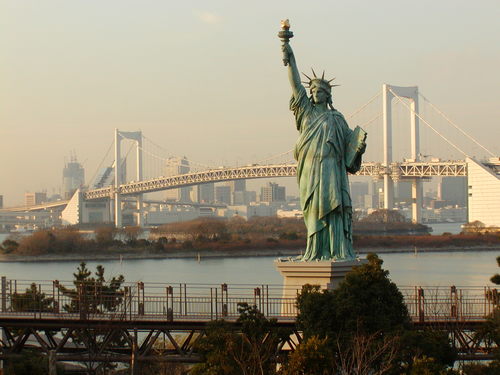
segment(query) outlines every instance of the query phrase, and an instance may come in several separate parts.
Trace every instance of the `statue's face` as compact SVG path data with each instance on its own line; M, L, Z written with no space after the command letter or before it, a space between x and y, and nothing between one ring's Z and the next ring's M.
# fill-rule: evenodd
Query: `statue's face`
M328 93L323 89L317 86L313 86L315 87L312 87L311 91L314 103L318 104L322 104L327 102L328 97Z

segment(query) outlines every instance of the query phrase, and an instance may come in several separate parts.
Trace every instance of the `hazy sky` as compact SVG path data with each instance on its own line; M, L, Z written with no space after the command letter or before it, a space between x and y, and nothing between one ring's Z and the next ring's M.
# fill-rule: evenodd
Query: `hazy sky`
M347 116L381 90L382 82L398 85L417 85L424 95L493 152L499 155L500 81L500 1L403 1L266 1L74 0L0 0L0 140L1 144L0 189L6 205L22 203L24 191L59 191L64 161L73 150L86 169L87 178L93 175L113 139L113 129L138 130L174 155L184 155L193 160L216 165L244 164L292 149L297 136L292 116L288 109L290 90L277 36L280 19L289 18L295 35L292 41L300 69L305 72L325 69L328 77L336 76L341 86L334 91L334 105ZM435 140L427 130L422 134L422 150L447 158L461 156ZM380 160L380 127L374 123L369 128L368 160ZM381 109L379 100L351 126L375 116ZM422 113L437 123L439 118L422 104ZM407 117L400 107L394 111L396 120ZM482 153L470 147L466 152L478 156ZM405 144L396 151L404 156Z

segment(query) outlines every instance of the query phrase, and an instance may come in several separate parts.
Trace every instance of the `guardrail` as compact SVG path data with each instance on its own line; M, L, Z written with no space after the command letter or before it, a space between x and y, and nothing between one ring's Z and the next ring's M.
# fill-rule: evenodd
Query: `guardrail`
M239 318L238 304L243 303L256 306L266 317L286 321L294 321L297 311L294 298L283 298L284 291L282 285L214 284L194 284L128 283L109 288L109 284L95 283L80 283L75 285L72 281L47 281L9 280L2 276L1 285L1 296L0 317L40 319L128 320L207 321L222 318L232 320ZM399 288L403 295L410 315L413 321L422 323L456 321L472 322L484 320L499 305L500 297L496 289L485 287L411 287L403 286Z

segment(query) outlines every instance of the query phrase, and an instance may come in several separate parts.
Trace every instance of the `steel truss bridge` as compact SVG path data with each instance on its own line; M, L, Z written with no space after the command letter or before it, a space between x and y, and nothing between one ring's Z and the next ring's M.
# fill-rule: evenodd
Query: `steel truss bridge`
M174 284L143 283L129 284L117 293L106 295L99 291L99 287L87 284L79 286L73 294L63 293L62 284L70 286L73 282L34 282L9 280L2 278L2 287L0 320L3 336L0 347L0 360L11 360L19 357L24 349L36 347L58 361L95 362L131 362L132 357L136 363L154 361L192 363L198 362L200 358L195 349L195 342L204 335L208 322L222 318L238 330L238 304L243 302L256 306L266 317L275 319L275 325L289 330L289 335L277 346L277 353L282 353L295 349L303 337L295 325L296 310L295 299L282 297L284 288L278 285ZM461 360L486 360L492 358L492 351L497 348L493 343L478 335L478 331L487 316L499 307L499 296L495 288L458 288L453 287L400 287L415 329L437 330L447 332ZM25 294L26 287L44 294L51 302L44 304L33 298L33 294ZM116 307L111 311L99 311L99 305L106 304ZM67 306L78 306L69 313ZM17 310L15 306L25 306ZM22 301L23 297L31 300Z
M111 186L103 188L84 191L84 200L92 200L112 197L117 192L122 195L133 195L206 183L211 183L242 179L250 179L280 177L295 177L297 164L276 164L274 165L256 165L215 169L167 177L162 177L146 180L121 184L117 189ZM393 179L416 178L429 178L435 176L467 176L467 165L465 161L448 161L446 162L414 162L392 163L388 166L378 163L363 163L361 169L356 175L369 176L382 179L384 175L390 174Z

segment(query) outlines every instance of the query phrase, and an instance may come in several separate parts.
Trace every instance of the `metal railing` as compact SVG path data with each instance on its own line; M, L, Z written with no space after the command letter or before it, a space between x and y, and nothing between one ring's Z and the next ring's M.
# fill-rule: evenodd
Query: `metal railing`
M0 317L47 319L90 319L125 320L206 321L220 319L236 320L239 316L238 305L244 303L256 306L267 318L275 318L281 321L293 321L297 314L295 298L286 298L282 296L291 294L280 285L214 284L195 284L125 283L114 290L109 288L109 284L93 283L85 283L75 284L70 281L43 281L9 280L2 276L1 285L1 294ZM497 290L487 287L408 287L399 287L413 322L482 321L499 306L500 298Z

